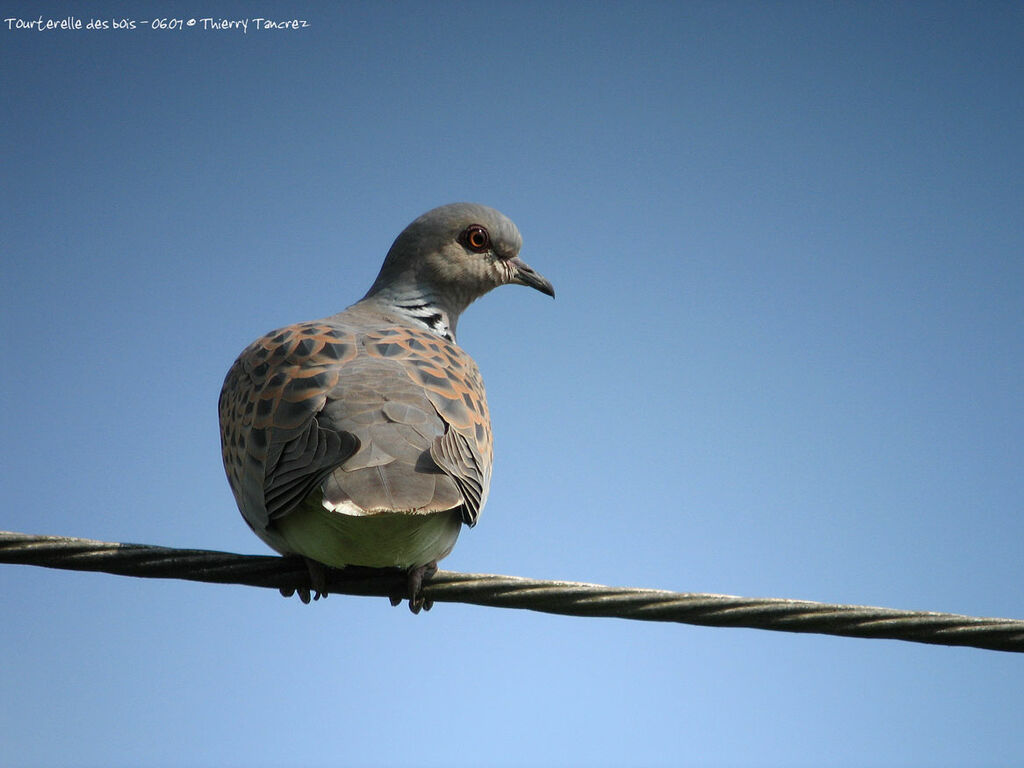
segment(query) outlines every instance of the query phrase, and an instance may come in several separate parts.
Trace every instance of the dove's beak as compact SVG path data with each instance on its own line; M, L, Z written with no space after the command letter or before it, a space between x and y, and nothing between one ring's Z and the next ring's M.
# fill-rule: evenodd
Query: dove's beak
M512 265L514 269L512 282L521 285L528 286L554 298L555 292L552 284L545 278L517 257L508 260L508 263Z

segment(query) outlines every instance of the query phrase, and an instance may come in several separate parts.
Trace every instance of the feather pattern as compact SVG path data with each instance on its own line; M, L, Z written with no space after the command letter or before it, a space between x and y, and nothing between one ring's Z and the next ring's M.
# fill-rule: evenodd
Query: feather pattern
M353 565L419 567L446 556L456 541L461 524L475 525L485 504L490 486L493 450L490 420L483 382L475 362L454 341L459 315L471 301L498 285L515 281L553 295L550 283L516 258L521 241L515 225L495 210L465 203L434 209L415 221L396 239L372 288L360 302L333 316L272 331L248 346L229 369L219 400L222 453L228 479L244 519L273 548L335 566Z

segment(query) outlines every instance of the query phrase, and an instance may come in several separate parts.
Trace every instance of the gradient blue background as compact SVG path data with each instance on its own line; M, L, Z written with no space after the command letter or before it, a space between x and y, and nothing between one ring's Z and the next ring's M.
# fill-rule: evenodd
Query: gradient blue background
M225 370L248 341L276 326L333 313L363 295L396 233L423 210L457 199L489 203L511 216L524 232L524 258L557 285L558 299L505 287L471 307L458 330L487 380L498 447L490 501L478 528L464 533L446 569L1024 618L1024 6L1018 3L127 3L2 3L2 17L301 17L312 25L304 32L0 31L3 469L0 529L253 553L267 552L241 521L220 467L215 405ZM1024 764L1024 659L1018 655L890 642L576 618L444 604L417 618L380 600L337 597L308 607L265 590L0 566L0 764L7 766L670 766L1003 766Z

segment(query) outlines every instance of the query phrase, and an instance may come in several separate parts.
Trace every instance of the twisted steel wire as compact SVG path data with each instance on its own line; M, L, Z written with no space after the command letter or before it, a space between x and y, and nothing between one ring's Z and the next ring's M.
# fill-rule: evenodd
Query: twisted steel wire
M876 638L1024 653L1024 620L994 618L771 598L748 598L724 595L613 587L584 583L538 580L519 577L438 571L424 587L424 597L435 602L458 602L493 607L516 608L573 616L608 617L723 627L739 627L864 638ZM213 583L246 585L287 590L309 589L309 575L302 558L242 555L215 551L172 548L0 531L0 562L149 578L172 578ZM397 571L350 568L328 571L329 592L362 596L405 597L406 577Z

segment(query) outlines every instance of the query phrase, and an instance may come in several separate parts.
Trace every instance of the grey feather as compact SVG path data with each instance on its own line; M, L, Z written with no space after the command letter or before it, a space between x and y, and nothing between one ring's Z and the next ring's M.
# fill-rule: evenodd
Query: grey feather
M477 521L487 499L493 454L489 414L482 380L473 360L454 342L458 317L470 302L500 284L519 283L553 295L552 285L517 258L522 239L514 224L495 210L471 204L455 204L430 211L414 221L396 238L370 291L361 301L337 315L276 330L257 340L240 355L226 377L219 404L223 456L228 478L243 516L257 534L280 552L297 552L330 564L398 564L412 567L445 556L455 542L459 518L472 527ZM381 518L371 526L360 521Z

